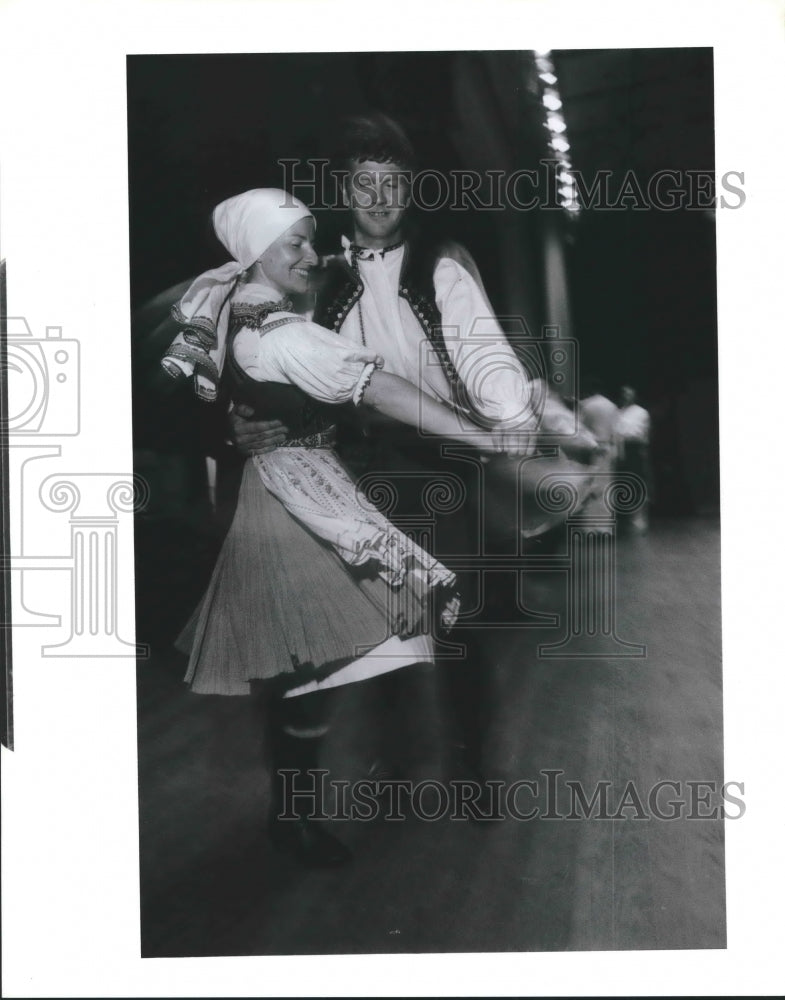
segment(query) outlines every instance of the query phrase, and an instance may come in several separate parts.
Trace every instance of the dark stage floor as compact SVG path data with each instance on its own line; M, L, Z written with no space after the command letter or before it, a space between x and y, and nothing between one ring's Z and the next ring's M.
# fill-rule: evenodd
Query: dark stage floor
M725 944L724 831L719 819L691 818L689 781L722 783L722 709L720 624L719 523L706 518L655 522L648 537L621 537L617 544L617 632L621 639L646 645L646 657L635 659L541 659L536 648L563 635L566 575L555 571L531 573L525 599L531 610L562 613L560 628L498 628L486 633L492 661L493 726L486 765L487 777L510 783L522 779L540 781L540 808L544 810L545 771L561 771L553 811L563 816L571 811L566 781L579 781L589 797L599 782L610 782L611 813L633 781L647 817L637 819L633 792L623 819L506 819L490 823L415 818L341 824L341 836L356 851L352 865L335 871L306 871L270 849L264 834L269 785L257 717L248 699L192 696L181 682L185 659L162 645L138 670L142 931L143 954L147 957L319 953L381 953L622 949L722 948ZM380 753L383 715L397 738L393 753L414 780L451 776L435 672L400 674L398 709L384 709L389 686L373 680L334 692L334 721L323 761L331 777L355 780L366 774ZM688 807L674 820L657 819L650 811L648 792L664 779L681 785L664 787L658 801L686 799ZM703 814L717 803L714 799L691 810ZM532 797L522 793L518 805L530 808Z

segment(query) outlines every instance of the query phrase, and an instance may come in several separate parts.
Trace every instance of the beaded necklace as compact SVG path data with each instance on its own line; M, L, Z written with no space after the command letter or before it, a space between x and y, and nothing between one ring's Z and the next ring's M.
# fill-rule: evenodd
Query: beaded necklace
M351 267L359 277L359 259L365 259L361 255L365 253L377 254L383 259L386 254L400 248L404 245L404 240L384 248L378 249L363 247L353 243L349 245L349 250L351 254ZM367 347L362 308L361 297L357 304L362 345Z

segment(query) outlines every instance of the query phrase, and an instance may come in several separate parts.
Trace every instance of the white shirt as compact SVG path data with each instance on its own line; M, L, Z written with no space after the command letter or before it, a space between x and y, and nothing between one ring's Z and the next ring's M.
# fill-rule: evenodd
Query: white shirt
M233 351L237 363L253 380L295 385L317 400L328 403L358 402L376 366L373 362L373 352L345 343L323 328L304 319L269 331L242 328L234 338Z
M297 315L282 312L270 314L266 328L260 330L244 327L235 335L232 348L236 362L253 380L295 385L317 400L329 403L358 402L375 368L373 351L344 342L322 327ZM253 305L274 301L276 292L261 285L244 285L233 296L234 301ZM276 326L275 319L286 319L285 325Z
M495 421L514 421L523 419L531 413L529 380L493 314L483 292L469 272L455 260L445 257L438 260L434 273L435 299L441 315L446 348L477 412ZM361 298L350 311L341 329L341 335L356 344L364 344L384 358L384 370L405 378L436 399L446 402L452 402L449 380L408 301L399 295L400 276L404 253L404 246L388 252L365 250L358 260L359 274L365 288ZM344 239L346 260L352 262L348 240Z
M616 405L606 397L601 394L595 394L580 401L579 406L580 415L585 425L600 443L609 444L614 440L619 411Z
M616 434L624 440L637 441L647 444L649 436L650 417L647 411L635 403L620 409L616 425Z

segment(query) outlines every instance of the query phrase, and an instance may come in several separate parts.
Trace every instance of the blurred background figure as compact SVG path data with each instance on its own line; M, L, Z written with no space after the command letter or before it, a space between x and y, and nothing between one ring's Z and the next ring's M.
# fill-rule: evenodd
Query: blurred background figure
M613 401L604 394L604 386L598 377L590 375L583 380L578 408L581 419L586 429L590 431L596 440L598 448L594 462L595 469L610 472L614 467L616 456L616 428L619 415L619 410Z
M630 515L629 525L632 530L643 533L648 529L648 509L651 498L651 483L649 458L650 418L648 411L636 402L636 390L630 386L626 385L621 387L619 398L620 402L615 428L616 434L616 467L619 472L633 473L643 481L645 488L645 500L641 507Z

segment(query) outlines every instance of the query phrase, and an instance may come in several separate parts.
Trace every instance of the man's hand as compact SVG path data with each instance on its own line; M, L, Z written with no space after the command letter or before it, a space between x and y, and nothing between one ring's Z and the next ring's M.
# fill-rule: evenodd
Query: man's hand
M499 425L491 430L494 447L496 452L514 456L526 456L533 453L537 445L538 431L537 426L530 423L506 427Z
M279 421L263 421L253 420L253 411L251 407L241 404L233 409L230 415L231 437L238 450L244 455L264 454L273 450L285 441L288 436L288 428Z

